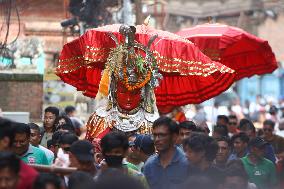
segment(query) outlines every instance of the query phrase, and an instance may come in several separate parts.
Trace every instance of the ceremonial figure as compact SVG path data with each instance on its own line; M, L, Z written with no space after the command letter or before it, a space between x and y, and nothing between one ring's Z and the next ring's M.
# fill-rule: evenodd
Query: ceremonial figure
M96 139L100 139L106 134L112 130L119 130L128 133L151 133L151 124L159 117L158 110L163 113L169 113L173 108L190 104L200 103L215 96L228 89L234 81L235 75L235 71L217 62L213 61L202 53L192 42L172 33L152 28L145 22L143 25L129 26L117 24L109 25L89 30L77 39L65 44L59 58L59 62L55 73L65 82L75 87L85 95L96 99L96 106L95 111L90 117L87 123L87 129L86 138L92 142Z
M125 42L119 45L117 38L111 33L108 35L115 41L116 46L110 53L106 63L106 67L103 73L98 94L96 97L96 102L98 108L95 111L90 117L87 123L87 131L86 138L92 142L96 139L100 139L111 130L119 130L130 134L135 133L150 134L152 124L159 116L155 101L154 90L162 76L158 73L158 69L155 58L150 50L151 45L156 36L153 36L149 41L148 46L145 46L134 41L135 31L135 27L131 26L121 25L119 32L125 36Z

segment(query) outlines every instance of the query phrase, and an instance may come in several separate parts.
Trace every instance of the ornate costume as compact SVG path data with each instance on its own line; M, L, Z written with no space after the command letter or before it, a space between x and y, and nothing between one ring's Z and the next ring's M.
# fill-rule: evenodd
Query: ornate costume
M125 36L125 42L120 44L115 36L111 33L108 34L116 42L116 47L112 49L107 60L106 65L99 88L99 94L96 98L97 103L100 104L94 113L90 117L87 123L87 131L86 138L92 142L95 138L102 138L105 134L111 130L117 130L125 132L133 132L150 134L152 124L159 116L157 109L153 90L158 84L158 80L163 77L158 73L158 69L155 58L149 48L157 36L153 36L149 41L148 46L145 46L134 41L136 28L131 26L122 25L119 30L120 33ZM141 50L145 55L145 57L141 55Z

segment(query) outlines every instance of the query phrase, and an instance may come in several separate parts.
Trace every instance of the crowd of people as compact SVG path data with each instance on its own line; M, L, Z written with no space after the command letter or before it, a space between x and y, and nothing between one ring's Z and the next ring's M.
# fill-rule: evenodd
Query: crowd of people
M107 189L120 188L125 189L129 188L146 189L225 189L279 189L284 187L284 138L275 134L275 120L271 119L264 120L260 129L256 129L253 122L246 118L239 120L236 115L218 115L212 131L205 126L187 120L178 122L166 116L162 116L155 120L152 126L152 134L140 134L115 131L108 132L99 143L93 143L84 139L86 128L81 120L76 117L76 109L69 105L62 116L57 107L47 107L44 112L43 127L33 123L28 124L15 122L0 117L0 189L86 189L90 188ZM48 165L48 172L42 172L32 165ZM54 167L60 167L69 171L68 173L56 172Z

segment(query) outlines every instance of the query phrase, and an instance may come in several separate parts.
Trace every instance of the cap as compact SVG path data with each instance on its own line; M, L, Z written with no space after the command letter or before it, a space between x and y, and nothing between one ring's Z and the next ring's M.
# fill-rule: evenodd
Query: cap
M250 143L249 141L249 146L251 147L255 147L260 148L268 144L268 142L266 142L263 138L259 137L255 137L257 138L251 139Z
M134 143L136 148L140 148L145 154L150 155L154 153L155 152L154 143L151 136L149 135L137 135L135 141L134 139Z
M86 140L80 140L73 143L70 148L70 152L80 161L86 162L89 161L94 161L94 152L92 143Z

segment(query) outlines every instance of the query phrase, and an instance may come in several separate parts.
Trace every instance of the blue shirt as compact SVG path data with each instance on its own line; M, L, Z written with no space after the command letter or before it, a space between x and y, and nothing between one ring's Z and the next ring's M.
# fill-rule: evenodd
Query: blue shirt
M144 166L144 170L143 172L148 182L150 189L175 189L179 188L179 185L183 183L188 176L188 163L187 159L181 149L177 147L175 147L175 152L174 156L169 165L165 168L162 167L160 162L160 158L158 154L152 155L146 162Z
M271 144L267 144L269 145L266 145L264 157L269 160L273 162L275 164L276 163L276 159L273 147Z

